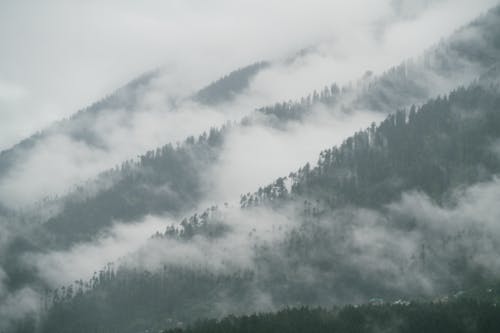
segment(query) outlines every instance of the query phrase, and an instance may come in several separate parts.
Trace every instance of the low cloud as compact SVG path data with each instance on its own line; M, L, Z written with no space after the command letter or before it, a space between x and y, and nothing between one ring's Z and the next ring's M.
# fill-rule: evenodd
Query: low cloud
M334 75L328 80L339 81L360 75L367 69L379 71L417 53L434 43L494 4L494 0L468 1L463 0L421 1L351 1L347 2L301 1L284 4L280 1L217 1L206 4L197 0L167 2L152 0L140 5L132 1L89 1L85 2L52 0L43 4L33 1L21 1L2 4L0 35L4 43L0 64L0 81L13 82L25 93L0 114L0 149L5 149L31 132L42 129L53 121L72 114L78 109L93 102L142 71L160 66L183 69L172 73L176 81L185 82L187 86L201 86L234 69L259 60L286 57L301 48L325 44L331 46L327 61L320 60L312 65L317 76L307 75L307 80L292 81L295 85L309 88L324 84L326 74ZM373 40L374 32L379 37Z
M409 57L414 56L490 6L492 1L486 0L473 6L469 2L437 1L419 5L414 17L401 17L400 12L414 2L406 1L365 2L355 1L348 4L315 2L287 4L273 2L243 4L243 9L223 0L209 6L194 1L172 4L154 3L151 8L124 3L111 27L121 27L125 22L131 37L125 42L120 36L117 48L122 55L112 57L112 67L119 65L124 66L134 59L145 68L162 67L161 74L140 91L134 110L106 109L95 122L80 124L78 131L89 131L98 137L98 146L88 145L80 139L57 130L31 148L20 152L14 167L0 178L0 203L18 208L47 197L62 196L73 187L126 160L167 143L181 141L189 135L197 135L213 126L219 126L228 121L236 121L258 107L300 97L333 82L345 84L362 76L368 69L379 73ZM273 65L262 71L251 81L249 89L232 102L215 107L207 107L188 102L186 98L208 83L236 68L263 59L273 61ZM102 29L103 18L113 7L113 3L72 4L81 11L71 6L55 6L55 1L43 6L44 20L39 17L29 24L36 26L52 15L69 24L66 20L73 17L69 28L80 38L87 39L87 29L79 30L81 16L101 10L93 19ZM145 43L165 59L154 63L140 61L129 52L122 52L122 48L131 47L138 30L149 36ZM26 111L25 128L32 128L37 118L45 113L50 120L62 116L57 112L45 111L47 103L38 103L36 113ZM20 80L16 85L4 84L17 99L28 98L35 102L37 98ZM213 32L213 43L191 45L189 36L204 27ZM200 19L194 27L186 30L184 40L177 34L159 32L194 18ZM41 30L45 39L58 37L65 41L66 37L52 31L52 23ZM254 21L227 19L240 17L244 11L246 18L252 13L262 18L256 28ZM8 131L21 133L15 119L7 115ZM6 6L6 13L17 14L24 4ZM207 22L207 17L227 17L217 26ZM70 102L64 114L68 115L86 103L75 105ZM289 170L295 168L298 162L309 160L309 155L293 161L288 166ZM20 45L8 38L14 48L36 47L28 43ZM324 26L297 24L299 17L301 22L325 22ZM51 103L59 109L66 102L56 101L51 97ZM234 30L225 28L235 25L243 34L237 37ZM86 80L81 80L78 87L95 86ZM2 23L11 28L17 24L10 19ZM311 46L299 55L290 57L305 46ZM76 68L88 68L89 64L82 61ZM114 36L113 31L104 29L106 37ZM277 174L273 172L261 179L269 180ZM8 64L12 54L2 55L8 59L0 64ZM311 147L311 151L320 151L324 145ZM261 29L268 29L266 34L253 35ZM273 21L279 16L283 26ZM20 102L25 110L33 108ZM431 26L433 34L424 33ZM226 52L230 45L236 52ZM2 82L15 82L1 77ZM88 93L95 100L98 96L93 93ZM294 38L282 38L294 33ZM167 45L170 52L163 54ZM221 43L214 49L217 39ZM157 5L158 12L151 11ZM364 121L357 126L365 127ZM29 35L31 30L22 30ZM22 60L15 56L16 63ZM202 53L204 57L193 57ZM61 83L51 82L59 87ZM276 16L271 13L283 13Z
M23 288L14 292L9 291L5 284L8 277L0 265L0 330L9 330L18 320L22 320L27 316L37 315L41 308L41 296L35 291L29 287Z
M367 111L359 111L352 113L344 113L339 110L332 110L319 106L301 122L290 122L283 128L276 128L268 125L256 123L255 125L238 127L233 128L226 139L219 159L206 175L208 192L205 199L209 203L219 203L227 201L233 202L239 200L239 195L255 191L259 186L263 186L282 176L287 176L290 171L295 170L307 163L315 164L321 151L330 147L341 144L344 139L356 131L366 128L373 122L378 122L383 118L383 114Z
M67 251L44 253L25 257L26 262L36 266L42 279L56 288L82 278L90 278L91 273L104 267L110 262L130 268L157 270L164 265L205 270L218 274L230 274L247 270L254 271L256 280L253 284L255 299L237 311L257 311L277 309L288 301L327 306L334 304L365 302L372 297L387 297L388 301L402 298L425 297L453 293L473 286L478 276L486 281L500 273L500 263L496 254L500 249L500 228L496 225L500 214L497 203L500 192L500 180L494 177L491 181L456 190L451 201L444 205L439 205L422 192L406 192L401 198L379 210L351 207L334 210L313 219L304 218L302 201L276 208L260 207L243 209L230 204L214 211L213 222L227 224L227 232L214 239L200 234L188 239L170 238L149 238L157 230L162 231L168 226L180 227L179 221L163 216L148 216L140 223L129 225L117 224L104 235L92 242L78 245ZM287 288L293 288L294 294L285 297L273 289L284 278ZM228 305L233 301L222 296L217 304L219 312L229 311ZM27 308L32 309L30 301L31 292L25 290ZM301 290L309 296L302 299ZM8 295L9 300L21 296Z
M121 258L131 254L139 249L151 236L155 231L164 229L167 225L168 218L164 217L147 217L141 222L124 224L117 222L114 226L105 231L92 242L80 243L65 251L55 251L44 253L36 253L26 254L23 260L27 265L36 267L41 280L53 288L70 284L77 280L83 279L84 281L90 279L93 273L98 271L103 268L109 263L118 262Z
M19 155L14 168L0 176L0 203L19 208L48 196L63 195L75 186L124 161L164 144L179 141L230 121L238 121L258 107L299 97L333 82L345 84L360 77L369 69L378 73L417 54L491 6L496 1L358 1L327 3L318 0L284 4L280 1L235 2L222 0L210 4L197 0L168 2L151 1L152 6L127 2L46 3L26 2L4 5L0 13L0 38L5 41L5 50L0 57L0 106L6 110L0 114L0 151L28 135L94 101L143 70L160 66L162 74L143 90L133 111L120 108L105 110L88 129L97 136L94 145L61 131L56 131ZM53 287L88 278L109 262L152 269L162 264L205 266L218 271L255 267L255 244L272 244L278 250L300 220L295 207L285 207L278 211L260 208L245 211L238 208L239 195L256 189L308 162L315 162L321 150L340 143L347 136L382 117L368 110L359 110L346 114L319 107L302 122L293 122L279 129L259 124L249 127L235 126L230 132L217 163L205 173L206 193L201 206L229 202L229 207L222 209L223 218L230 227L230 233L213 241L199 235L190 241L148 239L154 232L179 223L165 216L149 216L134 224L116 224L92 242L75 245L70 250L25 255L24 263L38 269L40 280ZM320 230L334 238L340 222L346 222L341 230L347 238L334 243L333 250L345 255L350 266L366 280L378 278L380 287L429 294L441 289L434 276L445 277L449 273L447 263L458 253L467 253L469 262L486 273L499 273L500 264L494 255L500 251L497 204L499 180L477 185L457 194L454 205L441 207L421 193L408 193L381 211L354 208L335 212L319 225ZM232 70L259 60L272 60L274 65L259 73L250 83L249 88L234 101L215 107L202 106L186 99L200 88ZM11 293L5 286L6 274L0 267L0 323L8 323L40 308L40 297L30 286ZM292 273L298 282L311 286L323 283L326 278L341 279L335 269L325 274L316 267L305 265ZM260 304L273 305L272 295L263 290L257 292ZM289 268L281 253L276 251L276 267ZM408 231L396 223L401 220L411 221L416 227ZM300 56L291 57L297 50L309 46ZM442 243L451 235L456 238L456 243ZM346 298L332 296L333 301L340 302ZM427 253L425 267L422 261L422 253ZM4 242L0 231L0 249Z
M248 211L243 211L237 206L220 206L215 213L216 217L211 223L220 221L229 228L227 232L219 237L211 239L202 235L198 235L187 241L174 238L153 239L149 241L135 253L122 261L126 266L154 270L163 265L184 266L190 268L200 268L222 273L229 273L254 268L253 258L254 254L253 249L257 244L272 243L277 242L283 238L285 230L289 230L296 222L292 217L292 211L287 208L283 208L278 212L263 207ZM179 227L178 222L170 224Z

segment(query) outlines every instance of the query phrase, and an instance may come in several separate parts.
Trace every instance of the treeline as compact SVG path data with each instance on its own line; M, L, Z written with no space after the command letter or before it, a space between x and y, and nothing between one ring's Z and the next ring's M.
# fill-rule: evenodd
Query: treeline
M203 236L211 239L215 239L226 235L232 228L225 222L224 216L218 208L218 206L212 206L199 215L195 214L188 218L183 219L178 227L172 226L168 226L164 233L157 232L151 237L157 239L162 239L166 238L186 241L191 239L195 236Z
M115 270L111 264L86 281L76 281L72 285L46 292L44 300L45 310L39 332L80 332L84 333L97 332L132 332L143 331L146 327L157 331L167 326L174 326L178 323L189 323L193 318L218 316L225 309L237 312L243 306L238 303L242 300L252 300L253 271L237 271L230 273L217 273L200 267L166 266L154 271L127 268L122 266ZM27 322L33 321L28 318Z
M500 321L499 310L496 304L468 299L462 299L456 301L441 303L425 303L413 302L409 304L395 304L349 306L328 310L320 308L290 308L274 313L263 313L238 317L230 316L220 320L209 320L201 321L186 329L178 328L164 331L164 333L237 333L249 332L270 333L304 333L308 332L371 333L380 332L419 333L423 332L434 333L491 333L500 331Z
M242 93L249 86L251 79L255 77L260 71L270 66L270 63L261 61L234 71L212 83L195 94L193 98L197 102L208 105L216 105L225 102L229 102L233 100L237 94Z
M312 108L318 104L322 104L328 107L334 107L341 96L341 90L335 83L330 86L326 86L319 92L315 90L307 96L300 99L300 101L292 101L277 103L274 105L260 108L256 110L268 116L274 116L280 121L299 120L307 114L313 112ZM343 88L343 92L346 92L348 88Z
M413 104L419 104L430 98L437 97L437 94L445 94L459 85L467 85L474 79L489 71L497 65L500 58L500 43L498 43L498 31L500 31L500 6L497 6L471 23L459 29L450 37L428 50L421 56L414 59L409 59L377 76L370 71L357 81L338 88L335 84L326 87L319 92L315 91L307 96L295 101L286 101L257 109L267 115L274 115L281 120L298 120L311 111L312 106L320 104L328 106L336 105L346 112L354 110L372 110L386 113L395 110L405 108Z
M102 174L100 178L110 181L112 185L103 188L93 195L86 196L84 187L77 189L75 193L64 201L64 206L61 212L44 223L40 228L44 234L50 234L47 246L63 246L72 244L77 241L88 241L101 229L111 225L113 220L130 221L140 218L147 214L160 214L166 212L175 215L194 206L201 197L204 190L202 177L205 169L216 161L223 143L225 133L230 129L224 125L220 130L214 128L198 137L190 137L176 147L171 144L149 151L135 160L126 161L119 166Z
M466 185L488 180L490 176L500 171L500 159L490 146L500 135L500 98L497 86L473 85L467 88L460 88L446 96L433 99L418 109L413 107L408 111L403 110L389 116L377 127L374 123L370 128L359 132L346 140L339 146L323 151L316 166L312 167L308 164L297 171L252 194L248 193L241 197L241 207L249 207L272 201L278 198L290 198L304 197L309 200L319 200L334 209L348 204L366 207L377 207L396 199L402 192L412 189L421 190L439 202L443 200L445 194L458 185ZM291 182L290 189L285 186L286 180Z

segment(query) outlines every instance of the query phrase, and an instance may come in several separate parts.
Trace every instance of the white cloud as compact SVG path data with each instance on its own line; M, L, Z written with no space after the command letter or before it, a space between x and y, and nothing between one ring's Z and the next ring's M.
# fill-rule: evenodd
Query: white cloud
M373 122L378 122L383 118L383 114L366 111L360 111L350 114L346 114L336 110L328 110L318 107L311 115L305 118L303 122L292 122L283 129L260 125L233 128L225 141L219 160L208 172L207 177L209 191L206 197L210 203L239 200L240 194L254 191L260 186L267 185L279 177L283 177L303 166L307 163L315 164L322 150L341 144L343 140L358 130L366 128Z
M413 8L418 1L404 1L404 5L394 6L390 0L378 1L321 1L232 1L224 0L205 2L196 0L167 2L152 0L139 3L132 1L63 1L53 0L45 2L22 0L0 4L0 38L3 44L0 60L0 79L5 82L14 82L25 93L5 107L0 115L0 149L4 149L34 131L98 99L141 72L164 64L185 69L177 78L188 75L190 86L200 86L233 69L258 60L283 57L303 47L320 44L333 45L333 59L318 67L305 83L301 78L292 83L299 87L311 87L329 81L350 79L367 69L380 70L420 51L492 5L493 0L469 1L438 1L426 6L417 6L417 17L397 19L402 9ZM378 41L371 38L375 31L383 32ZM294 94L304 89L295 88Z
M92 277L93 272L97 272L109 263L116 262L121 258L138 250L149 238L153 233L166 227L168 218L152 217L147 217L142 221L130 224L117 223L106 231L92 242L77 244L65 251L54 251L43 253L36 253L28 254L24 257L24 261L28 264L36 267L42 280L51 286L56 288L65 285L70 284L77 280L81 279L86 280Z

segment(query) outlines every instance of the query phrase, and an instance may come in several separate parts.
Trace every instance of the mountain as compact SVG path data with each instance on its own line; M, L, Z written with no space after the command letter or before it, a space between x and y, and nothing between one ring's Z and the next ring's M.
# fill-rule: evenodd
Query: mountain
M152 81L166 74L159 69L142 74L111 94L83 109L66 119L54 124L48 128L20 142L11 148L0 152L0 174L5 173L13 164L18 155L24 153L35 145L37 141L59 132L68 135L76 140L81 140L88 144L98 147L102 144L99 138L100 134L96 125L99 118L104 116L110 110L122 109L128 112L138 112L139 101L147 90L151 88ZM260 71L270 66L270 62L259 62L236 70L206 86L195 93L191 98L196 102L209 105L228 102L247 88L252 78ZM165 92L166 98L169 92Z
M433 80L442 83L447 81L446 87L470 81L486 73L491 72L500 57L500 44L494 42L497 34L492 33L500 22L500 10L497 8L469 25L459 30L446 41L428 51L416 61L409 61L389 70L378 77L365 77L354 86L340 88L334 84L318 92L314 92L296 102L289 102L261 108L241 122L243 126L270 126L284 128L291 121L308 121L304 118L314 112L319 106L325 107L332 112L351 112L358 109L372 109L386 113L410 106L415 103L420 104L444 87L430 83ZM168 145L145 153L132 169L138 174L147 175L130 177L115 171L106 172L104 178L121 179L118 184L87 200L82 204L75 200L68 200L68 207L64 207L61 213L49 220L48 224L51 233L56 231L62 233L64 238L77 237L79 228L85 229L85 224L92 223L95 227L89 230L91 235L101 228L109 226L113 219L126 220L134 220L149 213L181 213L197 206L195 201L186 200L190 205L173 205L166 199L160 199L161 187L180 180L169 171L170 165L165 161L173 156L161 157L161 150L171 151L172 147ZM191 170L190 177L192 185L188 188L174 186L175 190L169 194L183 198L200 196L203 186L201 182L195 183L200 171L206 169L216 161L219 152L212 144L216 141L218 149L223 144L224 138L229 131L223 128L210 130L211 135L219 137L209 145L202 140L193 145L193 139L188 139L184 145L171 154L187 155L190 159L184 159L186 170ZM233 93L231 89L240 88L247 84L251 76L270 65L263 61L234 72L201 90L194 99L210 96L215 100L221 94L227 97ZM489 47L480 48L471 54L472 47L465 47L464 42L475 46L478 38ZM471 31L475 32L476 39L469 39ZM87 217L85 212L95 212L92 218ZM69 237L64 230L71 230L73 236ZM158 202L155 207L146 202ZM239 130L237 125L234 130ZM191 150L195 152L185 153Z
M120 89L110 96L71 117L29 138L0 154L0 203L4 208L25 206L54 195L64 195L75 185L95 176L100 172L155 147L171 142L181 141L190 134L199 134L204 131L193 125L202 113L194 115L194 119L170 118L182 112L178 109L182 103L199 102L209 108L218 108L233 101L235 97L245 95L251 81L257 74L276 67L290 65L290 59L285 61L259 62L242 68L231 73L189 96L173 96L161 83L168 74L159 70L147 73ZM370 71L356 83L341 88L342 102L337 106L346 110L370 110L384 113L422 103L429 98L446 93L457 86L468 84L480 74L488 70L498 62L498 37L495 33L498 29L498 7L460 30L416 59L407 61L378 76L373 75ZM327 95L332 93L331 86L292 102L288 101L271 106L250 105L244 113L249 114L253 108L257 107L266 114L272 114L279 118L288 117L297 117L306 112L323 99L329 104ZM71 171L66 170L64 180L52 179L45 182L26 184L22 181L37 170L33 165L50 158L60 164L67 163L72 166ZM151 128L146 135L136 127L143 123ZM163 128L150 118L157 116L166 123ZM179 130L179 124L188 134L176 134ZM129 140L127 147L119 144L123 140ZM224 122L218 121L211 126L220 126ZM70 153L84 151L75 157ZM80 162L74 166L76 158Z
M500 7L496 7L487 13L465 26L457 30L450 36L428 50L422 55L414 59L409 59L379 75L374 75L371 71L367 71L363 77L353 84L339 88L334 85L315 92L308 96L294 102L285 102L259 109L265 113L273 113L280 119L291 117L297 119L312 109L308 105L323 101L327 105L338 99L337 94L342 94L342 108L348 111L354 109L365 109L378 111L386 114L402 108L407 108L414 104L421 104L428 99L447 93L461 85L469 84L483 74L497 67L500 57L500 44L498 31L500 23Z
M191 323L193 318L219 317L229 313L238 314L293 305L327 305L364 302L376 297L388 300L432 297L437 294L491 282L497 269L482 259L490 253L491 247L498 248L497 231L487 222L500 216L493 202L499 186L494 177L500 172L500 157L490 146L500 139L500 94L498 87L474 85L453 92L448 96L431 100L419 108L391 115L378 126L373 126L349 138L340 146L323 152L316 167L305 166L298 171L242 198L241 207L234 212L213 208L183 221L179 228L169 228L165 233L156 235L130 262L156 258L155 270L121 264L107 267L92 278L46 296L52 306L48 309L45 331L93 332L99 327L124 332L167 327L178 322ZM172 251L186 251L186 256L173 261L164 255ZM471 202L470 193L494 196L487 201ZM477 215L477 209L484 209L486 204L488 216ZM238 224L238 219L250 221L242 225Z
M0 153L0 204L6 208L10 206L22 207L47 197L65 194L75 185L95 176L101 171L108 169L149 149L171 142L182 141L187 135L175 135L181 122L184 132L194 134L203 132L193 125L193 119L170 119L171 109L175 111L183 101L196 101L211 107L229 103L248 89L250 81L256 74L280 65L281 61L256 63L231 73L195 93L191 96L170 96L168 91L162 91L161 78L169 75L158 70L146 74L133 81L110 96L71 117L27 139L10 149ZM369 72L360 80L353 85L339 88L343 99L337 107L347 110L370 110L384 113L422 103L429 98L446 93L457 86L467 84L498 62L498 37L495 33L498 29L498 7L459 30L439 45L432 48L419 58L407 61L378 76ZM296 118L322 101L329 106L333 85L292 102L285 102L270 106L259 107L262 112L279 118L288 117ZM60 164L67 163L72 166L71 171L66 170L64 179L22 185L25 178L36 172L35 164L49 157ZM144 122L152 128L147 135L152 141L140 142L145 133L139 132L135 125ZM152 111L167 123L161 129L151 118ZM157 98L157 94L162 95L160 106L151 106L150 99ZM120 145L122 138L130 141L126 148ZM70 154L81 150L84 152L76 156ZM79 159L78 165L73 165L75 159ZM217 122L214 126L220 126L224 122Z
M190 96L189 93L177 92L169 85L169 74L165 69L148 72L135 79L105 98L78 112L69 118L58 122L24 140L9 149L0 152L0 207L6 210L26 209L48 199L65 195L78 185L89 179L97 177L99 173L149 150L166 144L184 140L190 134L201 134L205 128L195 124L198 117L214 117L214 125L220 126L224 124L224 118L230 119L237 116L226 116L223 111L214 110L218 102L229 104L245 91L252 77L269 65L263 62L233 72ZM50 174L43 177L48 180L39 183L35 182L27 183L26 179L33 176L42 164L49 160L61 169L63 178ZM143 127L148 127L148 132L143 131ZM123 140L128 140L127 145L123 145Z
M366 302L372 299L424 298L489 283L497 277L500 269L490 255L499 251L499 233L495 223L500 215L495 204L499 191L500 96L498 78L500 6L495 8L418 58L407 61L378 76L368 72L355 83L340 87L334 84L300 99L257 108L238 123L214 128L175 144L169 143L139 155L101 173L60 197L48 199L35 208L17 211L1 208L3 220L17 232L1 243L0 272L7 277L1 281L8 291L36 290L42 297L43 310L38 319L29 316L18 326L19 330L49 332L146 331L174 327L177 322L190 323L199 318L218 318L225 315L274 310L287 306L322 306ZM239 198L239 205L225 202L224 207L213 206L199 213L191 213L211 199L207 194L213 184L207 172L223 158L223 147L234 135L255 127L285 132L334 115L349 117L361 109L388 115L379 125L374 124L321 153L317 164L309 164L264 186ZM126 223L149 219L151 215L180 221L151 236L140 249L103 268L88 280L81 278L72 285L50 290L41 273L57 274L57 267L42 267L32 259L41 255L80 250L109 233L115 222ZM61 134L110 155L115 152L102 138L109 133L96 125L98 117L107 117L110 109L120 109L119 118L134 127L132 115L142 111L142 96L157 76L152 72L103 101L0 155L6 175L24 166L17 157L30 152L43 139ZM237 70L190 96L187 103L204 104L208 108L230 107L236 96L246 94L255 75L273 65L265 61ZM231 170L243 178L249 176L239 169ZM179 101L167 99L175 110ZM245 155L247 146L236 147ZM176 129L175 121L167 129Z

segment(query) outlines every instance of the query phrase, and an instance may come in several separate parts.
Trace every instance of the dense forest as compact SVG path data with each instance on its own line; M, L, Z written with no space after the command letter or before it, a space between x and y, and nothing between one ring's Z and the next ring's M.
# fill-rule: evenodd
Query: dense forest
M190 318L222 316L230 308L232 313L247 313L263 307L256 295L264 297L270 310L281 305L327 305L334 303L366 302L377 297L389 300L427 298L437 292L448 293L489 283L494 279L496 267L482 265L478 259L487 254L488 246L500 247L496 233L486 231L481 221L468 220L468 216L454 226L440 229L430 226L425 213L421 216L386 205L404 205L404 194L413 189L425 196L435 210L444 209L454 210L460 203L452 195L457 188L491 180L500 168L499 158L490 147L499 137L500 119L498 115L500 96L497 87L472 85L431 101L421 107L400 112L346 140L342 145L322 152L317 167L306 166L294 173L241 198L242 214L265 208L283 215L293 213L294 225L282 226L269 221L273 230L283 227L282 237L275 241L259 240L258 235L250 235L252 266L245 268L222 263L223 270L215 271L209 266L194 266L186 262L170 263L157 270L131 269L119 264L105 268L88 282L83 281L48 294L45 299L49 304L45 326L47 331L99 331L99 327L124 332L168 325L164 318L177 322L190 323ZM151 239L151 251L179 243L194 247L204 238L213 248L228 246L224 240L234 236L231 218L225 217L224 208L213 208L185 220L176 228L169 228ZM384 234L377 240L358 240L355 235L364 231ZM144 325L118 320L126 312L129 318L142 318ZM363 253L375 245L369 254ZM372 267L369 262L381 262ZM103 306L107 315L102 318ZM398 238L398 243L388 241Z
M215 105L233 100L237 95L243 93L249 86L253 77L257 75L262 70L270 66L270 63L266 62L259 62L234 71L214 82L197 92L193 98L197 102L208 105Z
M168 144L139 157L139 161L127 161L118 167L101 175L101 177L114 180L109 188L101 190L96 194L86 198L85 187L80 188L83 196L78 196L78 189L73 194L74 198L68 198L61 213L45 222L42 227L53 237L49 244L57 245L62 242L69 244L89 238L99 230L110 225L113 219L125 220L133 220L148 214L158 214L164 212L175 213L184 211L188 208L195 206L203 191L203 184L200 178L202 170L212 164L217 159L220 148L223 143L224 135L228 128L224 127L220 129L212 129L197 138L191 137L177 147Z
M239 317L232 316L219 320L213 320L201 321L186 329L178 328L165 331L163 333L188 333L209 332L213 333L224 332L238 333L243 332L292 332L296 333L309 332L340 332L344 333L381 332L398 332L402 333L431 332L439 333L450 332L497 332L500 328L500 320L496 304L469 299L461 299L448 302L424 303L420 302L371 305L351 306L330 310L318 308L292 308L269 314L257 314Z
M500 134L500 116L498 112L500 102L497 86L484 87L480 85L473 85L468 88L460 88L449 95L432 100L417 110L414 106L408 111L400 111L388 117L377 127L374 123L369 129L357 133L348 139L340 146L322 152L316 167L306 166L288 176L292 179L291 196L303 196L311 200L319 200L331 207L354 204L366 207L376 207L395 199L405 190L419 189L441 203L444 194L453 187L488 180L491 175L498 172L500 166L498 158L491 146ZM243 208L265 201L271 201L287 195L283 179L279 179L275 183L261 189L254 194L245 194L240 201Z

